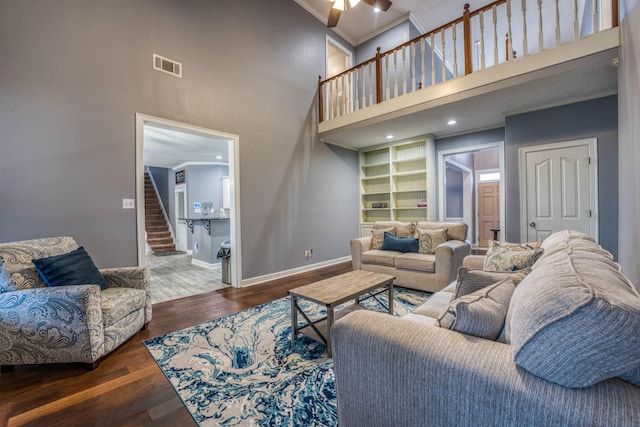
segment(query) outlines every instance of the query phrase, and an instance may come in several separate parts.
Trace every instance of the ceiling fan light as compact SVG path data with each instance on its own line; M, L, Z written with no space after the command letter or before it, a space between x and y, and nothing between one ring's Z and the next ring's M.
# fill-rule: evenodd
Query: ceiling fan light
M350 7L352 8L356 6L360 1L361 0L349 0Z
M339 10L344 11L345 9L345 0L335 0L334 5L333 3L333 8Z

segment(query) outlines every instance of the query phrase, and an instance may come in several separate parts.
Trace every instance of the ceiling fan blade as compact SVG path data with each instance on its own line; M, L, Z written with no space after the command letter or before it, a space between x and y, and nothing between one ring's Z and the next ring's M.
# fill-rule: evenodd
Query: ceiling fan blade
M341 11L332 7L331 6L329 13L328 21L327 23L327 27L330 28L336 27L338 22L341 15Z
M392 3L390 0L362 0L362 2L371 6L380 8L382 11L386 11L391 7Z

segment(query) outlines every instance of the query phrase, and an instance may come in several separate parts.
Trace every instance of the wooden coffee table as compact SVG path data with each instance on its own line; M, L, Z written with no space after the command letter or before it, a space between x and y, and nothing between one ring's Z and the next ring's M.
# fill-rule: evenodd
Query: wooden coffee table
M335 307L354 298L355 304L338 311L337 315L341 317L349 312L360 308L360 296L370 293L374 290L382 287L386 288L388 295L388 313L393 315L393 286L394 276L360 270L356 270L290 290L291 305L292 341L296 340L299 331L315 340L324 343L327 348L327 355L331 358L331 327L336 318ZM304 299L326 306L327 316L317 320L311 320L298 304L298 299ZM298 327L298 312L302 315L307 322L306 326Z

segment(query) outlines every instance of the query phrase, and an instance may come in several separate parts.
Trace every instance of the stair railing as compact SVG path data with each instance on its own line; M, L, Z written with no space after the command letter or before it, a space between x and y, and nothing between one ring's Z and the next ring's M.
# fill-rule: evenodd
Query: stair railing
M388 100L506 62L596 33L605 29L618 26L618 0L498 0L474 11L469 11L469 4L465 4L462 16L450 22L385 52L377 48L376 56L326 80L318 77L319 122L339 117ZM528 27L538 30L535 34L528 34Z

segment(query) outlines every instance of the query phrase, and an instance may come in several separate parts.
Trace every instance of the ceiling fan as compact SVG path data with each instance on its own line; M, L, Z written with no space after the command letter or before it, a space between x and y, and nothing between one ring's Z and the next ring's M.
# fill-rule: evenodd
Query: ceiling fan
M330 0L332 4L330 9L328 18L327 27L332 28L336 26L343 10L346 10L355 6L359 3L360 0ZM383 11L387 11L393 3L389 0L362 0L362 2L371 6L379 9Z

